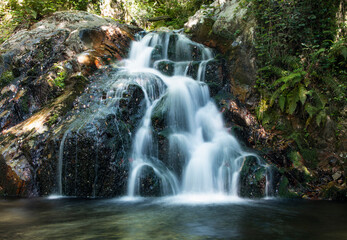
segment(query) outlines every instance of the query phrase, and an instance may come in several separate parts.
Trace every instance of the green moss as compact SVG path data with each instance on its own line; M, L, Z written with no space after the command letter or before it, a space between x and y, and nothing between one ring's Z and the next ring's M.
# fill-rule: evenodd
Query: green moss
M261 181L265 176L266 175L265 172L265 168L262 167L260 168L256 171L255 176L257 182Z
M57 114L56 112L54 115L49 118L48 122L47 122L49 126L51 126L55 123L56 123L59 116L58 112Z
M298 168L302 167L301 158L298 152L294 151L291 151L289 154L289 158L292 162L294 167L297 168Z
M299 197L297 193L293 192L288 189L289 183L289 181L287 177L283 176L281 179L279 184L278 193L280 197L291 198L297 198Z
M220 91L219 93L218 91L218 95L217 93L213 98L217 103L221 102L223 100L230 100L235 99L233 95L230 93L226 91Z
M0 89L4 87L10 83L10 82L14 80L14 78L13 74L11 70L3 72L0 78Z
M166 112L168 111L166 103L167 96L163 96L153 111L152 116L152 121L159 120L164 120Z

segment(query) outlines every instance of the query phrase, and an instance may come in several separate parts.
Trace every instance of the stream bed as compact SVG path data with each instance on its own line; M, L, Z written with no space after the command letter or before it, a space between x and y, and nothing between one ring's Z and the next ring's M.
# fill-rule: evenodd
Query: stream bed
M110 199L46 198L24 199L0 199L0 240L12 239L134 239L336 239L347 239L347 204L337 202L269 199L265 200L221 199L215 199L204 202L199 197L194 199L175 197L168 197L164 198L146 198L128 199L124 198Z

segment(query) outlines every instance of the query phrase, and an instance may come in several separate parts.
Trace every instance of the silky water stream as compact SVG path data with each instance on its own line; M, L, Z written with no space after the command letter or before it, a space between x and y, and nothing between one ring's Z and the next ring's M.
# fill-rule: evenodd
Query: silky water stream
M158 77L149 86L147 82L139 82L144 91L146 99L146 111L139 129L136 133L133 143L132 164L128 186L128 197L139 196L141 190L140 181L142 170L150 168L159 180L162 195L176 195L180 198L196 198L201 199L202 195L209 198L229 196L238 198L239 182L239 175L244 159L249 156L258 157L243 150L235 137L229 134L224 125L222 117L210 96L208 86L204 81L206 64L214 59L212 51L200 44L194 43L183 35L179 34L163 33L149 33L140 40L133 43L126 65L126 71L151 73ZM167 136L169 148L167 156L158 156L158 142L153 137L153 125L151 121L158 112L165 118ZM187 75L189 68L194 65L199 65L195 79ZM162 65L171 72L165 75L158 71ZM155 51L159 52L153 60L153 56ZM157 89L156 94L152 89ZM259 165L262 162L258 159Z
M134 84L140 88L143 93L145 106L144 114L132 139L131 162L128 180L127 193L128 199L140 196L143 191L141 180L150 171L158 189L156 195L164 196L175 196L181 199L203 199L207 201L228 198L238 198L240 173L244 162L247 157L252 157L265 169L266 181L264 192L268 194L270 174L269 168L254 154L245 151L235 137L230 134L224 126L222 116L211 98L206 80L206 66L210 61L214 61L214 54L210 49L200 44L193 42L182 34L176 33L162 32L160 33L149 33L143 36L138 35L138 40L133 42L129 54L129 58L123 61L123 65L102 87L107 94L105 98L98 103L94 104L86 114L75 121L65 133L61 141L57 174L58 184L58 196L64 195L63 188L63 178L64 146L67 136L71 130L79 131L79 129L102 115L113 113L117 114L119 103L128 87ZM158 141L158 136L165 134L167 153L161 154L159 149L163 147ZM151 122L160 115L163 125L160 129ZM194 67L196 74L188 74ZM96 182L92 187L95 194Z

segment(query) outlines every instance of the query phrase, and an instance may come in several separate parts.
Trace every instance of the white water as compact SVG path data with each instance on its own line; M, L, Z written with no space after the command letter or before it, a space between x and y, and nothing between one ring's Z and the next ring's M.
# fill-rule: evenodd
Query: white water
M240 170L246 157L255 155L243 151L236 138L231 135L224 126L223 119L216 106L210 98L208 86L204 83L206 64L214 58L211 50L199 44L192 42L184 36L178 34L174 35L149 33L142 39L133 43L127 65L127 71L136 72L150 72L163 80L167 88L161 90L157 98L150 100L146 93L147 107L145 115L134 139L132 156L133 160L128 185L128 197L137 197L140 193L142 171L144 167L152 169L156 177L160 179L162 195L171 195L188 196L193 199L205 198L218 199L228 196L238 199ZM167 165L169 159L160 159L156 150L158 146L156 141L153 137L153 127L151 121L151 117L155 108L160 101L165 101L166 119L170 133L168 137L169 141L169 156L179 155L185 161L181 163L182 173L176 172ZM150 66L157 66L158 61L164 61L174 66L173 77L164 75ZM196 80L186 76L190 65L195 59L200 61ZM162 58L155 61L151 58L152 52L159 44L163 50ZM173 36L177 38L173 45L168 40ZM168 50L175 47L175 53L170 56ZM179 160L170 156L169 164Z
M179 202L183 199L194 202L205 201L224 201L226 196L230 201L239 200L239 185L240 171L247 156L258 157L253 154L244 151L236 139L225 128L221 114L210 97L208 86L204 83L207 63L213 60L213 54L211 50L200 44L194 43L181 34L163 33L149 33L138 41L134 41L130 50L129 59L125 60L124 68L103 85L99 87L107 93L106 97L93 106L81 117L74 121L65 133L60 144L57 176L58 188L57 194L63 196L63 178L64 146L66 138L69 132L78 131L84 126L99 117L103 117L118 111L119 101L130 84L134 84L140 87L144 94L146 109L143 119L133 138L131 159L132 163L128 183L128 199L138 199L141 193L141 180L149 168L159 181L161 196L174 196ZM153 111L157 111L160 106L165 113L165 123L167 127L168 151L165 156L159 154L158 143L152 122ZM92 196L96 195L95 190L98 180L97 170L98 164L96 159ZM169 65L173 68L171 73L165 75L153 67L161 70L158 63L164 63L164 68L169 69ZM266 174L266 195L268 195L272 177ZM187 76L193 65L199 67L195 70L196 79ZM75 171L75 186L77 180ZM156 58L152 59L155 52Z

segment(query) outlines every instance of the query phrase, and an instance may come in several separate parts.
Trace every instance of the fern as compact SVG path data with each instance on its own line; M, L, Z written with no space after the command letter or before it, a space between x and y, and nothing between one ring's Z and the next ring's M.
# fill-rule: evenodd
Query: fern
M284 111L285 107L286 98L284 96L280 96L279 99L279 105L282 112Z
M298 90L299 100L301 101L302 105L304 105L306 101L308 93L310 92L308 91L307 91L304 85L300 83L298 86Z
M324 124L326 120L327 116L325 109L323 109L317 114L316 118L316 122L317 126L320 126L321 122L322 123Z
M274 88L275 87L281 83L288 84L291 86L293 86L298 82L302 80L303 78L303 77L308 73L302 70L304 69L300 68L292 72L288 75L280 78L273 83Z
M300 99L299 95L299 91L298 87L295 87L294 89L290 91L287 95L287 101L288 105L287 112L288 113L291 115L295 112L297 105L297 103Z
M279 98L278 102L280 106L282 113L285 109L285 106L287 106L286 112L291 115L296 111L297 105L299 101L304 105L306 101L307 97L309 93L302 81L306 79L304 77L307 73L301 69L297 69L297 70L287 75L282 77L274 82L272 86L275 88L277 87L270 100L270 107L273 106L274 102ZM279 87L277 86L283 84Z

